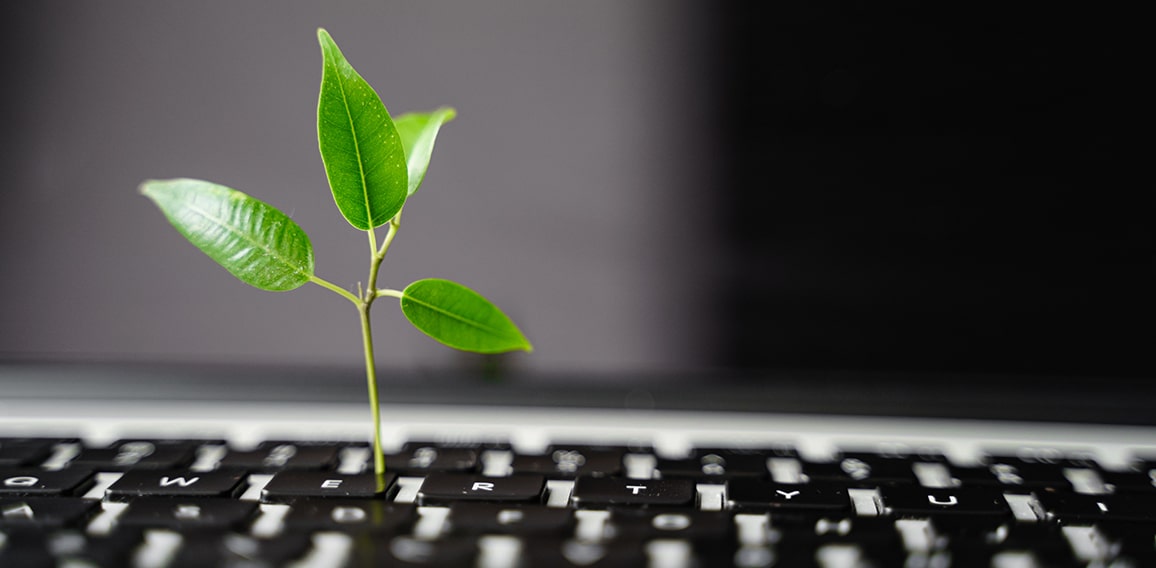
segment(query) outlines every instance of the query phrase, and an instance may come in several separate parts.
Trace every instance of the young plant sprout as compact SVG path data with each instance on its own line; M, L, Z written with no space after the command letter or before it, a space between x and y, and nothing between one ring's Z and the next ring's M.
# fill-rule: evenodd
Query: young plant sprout
M348 300L357 310L360 319L370 406L372 411L374 468L378 491L384 491L384 460L381 444L381 424L370 316L373 302L382 296L398 299L402 313L419 330L451 348L478 353L498 353L519 350L532 351L532 347L517 326L493 304L465 286L443 279L421 279L401 289L378 288L378 271L398 231L404 204L421 187L440 126L453 119L456 111L449 108L391 117L378 95L353 68L325 29L317 30L323 58L323 70L317 112L317 129L320 153L336 205L349 224L368 235L370 257L369 274L364 286L359 283L356 294L316 275L310 238L292 219L274 207L229 187L194 179L149 180L141 184L141 192L154 201L178 232L241 281L267 291L288 291L312 282ZM385 225L385 233L379 245L376 229Z

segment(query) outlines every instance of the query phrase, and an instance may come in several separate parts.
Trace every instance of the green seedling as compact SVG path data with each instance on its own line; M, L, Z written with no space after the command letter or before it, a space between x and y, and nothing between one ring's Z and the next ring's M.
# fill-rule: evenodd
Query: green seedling
M379 269L398 231L403 207L423 183L439 129L456 115L451 107L427 113L405 114L392 118L374 89L353 69L327 31L318 29L324 67L316 117L320 153L335 203L349 224L368 235L370 260L368 280L353 293L316 275L311 240L298 224L274 207L229 187L194 179L149 180L141 184L141 192L154 201L175 228L194 245L243 282L263 290L288 291L311 282L346 299L357 309L361 326L369 400L372 412L374 469L379 491L384 490L384 459L381 446L381 421L369 309L379 297L397 298L403 315L419 330L451 348L478 353L498 353L533 348L515 324L493 304L465 286L443 279L420 279L400 290L377 287ZM385 225L385 234L379 245L376 229Z

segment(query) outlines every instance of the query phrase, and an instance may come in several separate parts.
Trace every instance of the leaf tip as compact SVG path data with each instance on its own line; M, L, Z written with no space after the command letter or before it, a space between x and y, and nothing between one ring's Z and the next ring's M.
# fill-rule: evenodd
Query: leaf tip
M318 27L317 35L320 46L322 49L323 54L329 53L334 50L338 49L335 41L326 29Z
M155 201L161 196L165 186L173 180L146 179L137 187L140 194Z

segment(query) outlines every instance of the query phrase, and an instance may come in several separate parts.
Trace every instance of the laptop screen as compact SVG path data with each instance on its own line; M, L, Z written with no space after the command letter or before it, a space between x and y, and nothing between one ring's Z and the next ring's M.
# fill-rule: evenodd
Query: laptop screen
M460 115L441 132L425 184L406 207L404 223L381 273L381 285L398 289L421 277L461 281L501 305L534 343L535 353L486 358L447 350L411 328L389 301L375 307L375 334L384 382L405 373L443 371L554 377L630 387L630 378L735 372L751 382L787 373L867 373L903 377L903 388L926 387L947 376L1064 378L1068 385L1111 377L1152 384L1153 251L1150 192L1140 190L1127 149L1133 113L1121 81L1131 72L1103 12L1003 13L1000 18L859 6L706 6L652 2L520 6L507 12L473 4L364 6L287 2L268 7L124 3L54 8L28 3L4 5L5 21L21 23L2 39L11 57L2 138L5 189L0 208L0 353L6 360L193 363L358 370L362 360L357 315L341 298L312 285L287 293L266 293L241 284L184 241L135 188L148 178L199 177L242 190L289 213L312 237L319 275L352 291L367 277L368 245L335 208L317 150L315 111L322 65L314 30L324 25L394 114L453 105Z
M1084 376L1154 376L1156 367L1147 352L1152 342L1154 253L1151 192L1139 189L1126 131L1135 110L1122 99L1129 68L1108 16L1100 11L1009 9L993 20L989 14L858 6L774 4L727 12L723 17L724 66L719 72L723 148L720 173L728 190L720 199L728 264L724 315L730 322L721 353L739 365Z

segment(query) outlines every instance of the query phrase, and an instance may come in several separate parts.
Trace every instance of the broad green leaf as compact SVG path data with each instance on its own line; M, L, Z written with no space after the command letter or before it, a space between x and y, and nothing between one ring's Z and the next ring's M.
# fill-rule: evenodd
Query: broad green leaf
M493 304L475 292L459 284L444 279L424 279L415 282L406 287L400 300L401 309L406 317L416 328L445 345L461 350L482 353L497 353L518 350L532 351L532 346L512 321Z
M349 223L357 229L365 230L387 223L402 207L408 194L408 178L404 147L386 108L377 94L349 63L325 29L318 29L318 36L323 56L323 71L317 112L319 148L333 195L338 208Z
M193 244L243 282L264 290L283 291L294 289L309 281L314 272L314 259L310 240L304 231L292 220L274 207L227 187L205 181L191 179L148 180L139 187L142 193L154 201L175 228Z
M424 180L438 132L443 124L455 118L456 112L453 108L444 107L429 113L409 113L394 118L394 124L401 138L407 159L409 184L408 195L412 196L418 189Z

